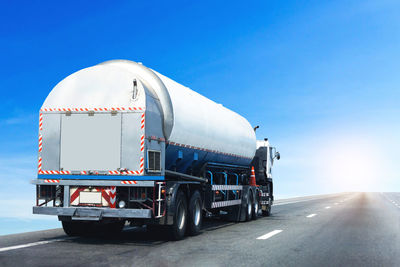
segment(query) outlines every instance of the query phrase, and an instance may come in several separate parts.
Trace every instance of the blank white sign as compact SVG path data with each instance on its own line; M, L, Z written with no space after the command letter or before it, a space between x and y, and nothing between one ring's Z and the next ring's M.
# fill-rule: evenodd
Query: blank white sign
M99 113L92 116L85 114L71 114L70 116L62 115L61 124L61 137L60 160L60 167L68 171L76 171L89 170L100 171L117 170L120 166L121 134L121 114L111 115L111 113Z

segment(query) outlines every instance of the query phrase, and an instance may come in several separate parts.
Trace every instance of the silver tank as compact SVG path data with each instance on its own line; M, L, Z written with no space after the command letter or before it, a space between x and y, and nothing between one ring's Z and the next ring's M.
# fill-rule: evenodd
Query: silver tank
M256 149L256 138L253 128L247 120L238 114L157 72L133 61L123 60L111 60L79 71L69 76L58 84L48 96L42 108L61 107L89 107L141 106L146 109L146 135L156 135L157 138L166 140L166 159L165 166L167 170L174 166L180 150L185 154L191 154L188 159L183 158L177 170L184 171L193 159L199 164L210 161L219 163L249 165L254 156ZM132 83L133 79L137 81L138 92L136 97L132 99L133 90ZM192 155L195 150L196 155L194 159ZM156 130L157 126L161 130Z

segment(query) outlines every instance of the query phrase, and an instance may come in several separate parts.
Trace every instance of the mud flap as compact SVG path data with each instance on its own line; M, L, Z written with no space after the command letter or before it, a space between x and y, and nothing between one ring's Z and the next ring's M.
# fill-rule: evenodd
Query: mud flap
M250 186L243 186L242 193L242 201L240 206L240 210L239 219L238 221L242 222L246 221L247 205L247 200L249 197L250 190Z

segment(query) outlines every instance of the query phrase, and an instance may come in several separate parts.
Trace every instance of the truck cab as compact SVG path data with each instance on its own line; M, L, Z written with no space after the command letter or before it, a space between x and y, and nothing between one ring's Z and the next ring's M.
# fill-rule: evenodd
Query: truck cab
M256 181L261 191L261 209L263 214L268 216L270 214L273 203L274 198L273 191L273 182L272 169L275 159L280 160L280 153L276 151L275 147L271 146L267 138L263 140L257 140L257 149L254 158L252 162L252 166L254 166L255 172Z

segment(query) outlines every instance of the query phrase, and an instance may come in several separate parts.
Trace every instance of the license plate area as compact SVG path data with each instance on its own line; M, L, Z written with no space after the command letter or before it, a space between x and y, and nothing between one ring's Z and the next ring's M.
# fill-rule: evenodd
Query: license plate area
M102 196L101 192L89 192L82 191L79 195L79 204L102 204Z
M108 187L76 186L78 187L72 186L70 188L70 206L83 206L100 207L104 207L115 208L116 196L116 187L112 186Z

